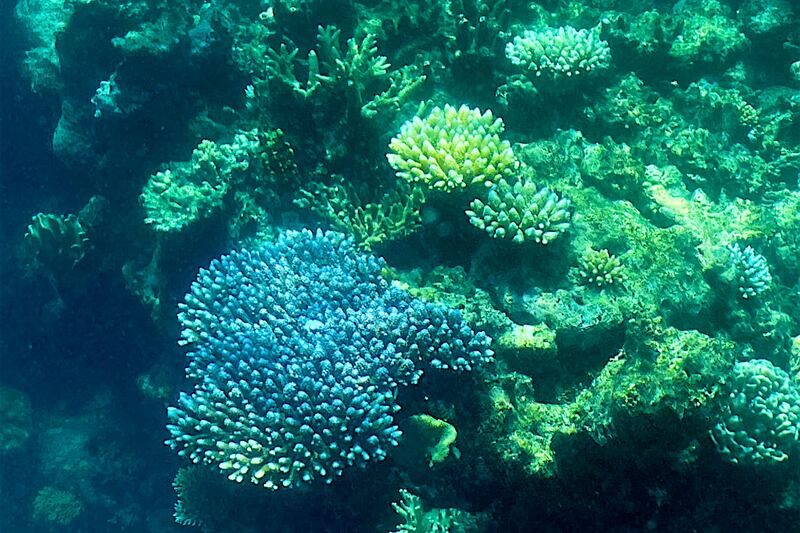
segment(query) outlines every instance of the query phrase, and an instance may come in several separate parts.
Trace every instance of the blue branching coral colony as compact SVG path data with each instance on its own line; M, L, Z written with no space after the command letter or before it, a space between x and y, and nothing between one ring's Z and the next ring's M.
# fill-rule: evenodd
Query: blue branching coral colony
M401 435L393 414L400 409L394 399L397 388L415 384L428 369L468 371L491 360L490 340L483 332L474 333L457 311L419 300L389 283L382 274L386 264L380 259L357 251L352 240L337 232L285 231L276 240L251 251L235 251L212 262L208 269L201 270L180 308L182 342L190 347L187 375L197 382L192 393L181 393L177 406L168 408L170 438L166 443L194 462L215 465L235 481L249 480L273 490L319 479L329 482L347 467L384 459Z

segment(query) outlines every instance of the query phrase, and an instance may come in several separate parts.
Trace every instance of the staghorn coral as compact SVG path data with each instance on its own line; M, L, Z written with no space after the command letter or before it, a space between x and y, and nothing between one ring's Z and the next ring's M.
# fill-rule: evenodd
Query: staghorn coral
M538 188L532 181L517 181L512 185L502 178L489 192L485 201L479 198L474 199L466 213L472 225L485 231L495 238L511 240L516 243L533 242L545 245L553 241L570 227L571 216L569 199L561 198L547 188Z
M424 195L421 187L401 181L386 190L375 202L364 202L356 187L339 179L338 182L330 185L313 182L298 190L300 197L293 202L298 206L312 210L331 223L334 228L353 236L360 245L367 247L407 236L415 232L421 224L420 210L424 202Z
M399 408L394 399L396 387L416 383L426 369L468 370L492 358L487 335L471 331L458 312L417 300L380 277L386 263L358 252L352 241L337 232L288 231L259 249L232 253L212 262L208 270L202 270L180 307L179 318L183 326L181 343L191 345L187 375L198 382L192 393L182 393L176 406L168 408L170 438L166 443L196 463L214 464L237 483L246 479L271 489L294 486L320 478L329 482L347 467L383 459L401 434L392 416Z
M757 359L737 363L732 372L729 394L723 398L719 422L711 429L711 435L720 453L730 462L754 464L781 462L788 460L800 441L800 392L787 373L766 360Z
M471 109L464 104L458 109L448 104L443 108L435 107L424 119L417 116L403 125L400 132L389 143L390 152L387 156L389 163L397 171L397 176L413 184L420 184L430 189L447 193L475 186L491 187L499 179L510 177L517 165L509 142L499 138L504 128L502 118L495 119L491 111L481 112L479 108Z
M472 514L456 508L437 508L427 509L423 506L421 498L407 490L401 488L400 493L401 501L392 503L394 510L402 521L392 533L475 533L486 530L485 516Z
M340 41L342 31L334 26L318 26L317 47L309 50L303 62L308 75L301 81L297 76L300 50L291 42L281 43L279 47L266 49L266 70L269 76L255 78L253 85L254 96L258 93L267 93L264 87L268 80L273 80L301 101L308 101L322 92L332 93L343 97L349 115L372 119L378 116L392 116L408 98L409 94L425 81L425 76L418 73L411 67L392 69L386 57L379 54L376 34L368 32L360 38L350 37L343 47Z

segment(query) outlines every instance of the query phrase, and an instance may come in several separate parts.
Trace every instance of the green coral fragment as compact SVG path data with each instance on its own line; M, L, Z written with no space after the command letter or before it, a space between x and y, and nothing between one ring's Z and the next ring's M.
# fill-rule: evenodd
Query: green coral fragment
M800 390L786 372L766 360L757 359L736 363L732 373L729 393L723 400L720 420L711 431L711 435L720 453L729 461L734 463L757 464L782 462L788 460L800 442Z
M500 179L509 178L516 168L516 161L510 143L499 138L505 127L501 118L495 118L490 110L483 112L478 108L472 109L464 105L457 109L449 104L443 108L435 107L426 118L415 117L403 125L400 132L391 140L389 147L391 151L387 156L389 163L396 171L398 177L412 184L420 184L430 189L446 193L462 190L474 186L490 187Z
M489 192L485 201L479 198L474 199L466 213L472 225L487 232L494 238L511 240L516 243L533 242L545 245L554 241L570 227L571 215L571 203L569 199L560 197L548 188L539 188L531 181L517 181L512 185L502 178Z
M620 285L625 277L624 269L620 259L612 254L606 249L597 250L589 249L584 254L581 261L580 275L585 284L597 287L603 287L611 285Z
M457 438L457 430L453 425L444 420L438 419L427 414L416 414L404 421L401 427L403 434L399 447L395 454L395 459L409 464L420 463L419 459L423 458L428 467L433 467L447 459L453 450L457 458L457 452L453 445Z

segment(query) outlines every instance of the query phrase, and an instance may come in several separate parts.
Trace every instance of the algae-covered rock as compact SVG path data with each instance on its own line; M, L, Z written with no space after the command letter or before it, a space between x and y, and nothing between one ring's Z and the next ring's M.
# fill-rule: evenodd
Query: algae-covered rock
M600 442L613 434L620 421L628 417L649 416L666 409L681 419L700 409L708 410L719 393L725 376L735 362L734 345L728 341L708 336L696 331L683 331L672 328L657 328L650 333L640 330L630 335L623 351L606 365L588 388L581 392L570 407L577 424L590 432Z

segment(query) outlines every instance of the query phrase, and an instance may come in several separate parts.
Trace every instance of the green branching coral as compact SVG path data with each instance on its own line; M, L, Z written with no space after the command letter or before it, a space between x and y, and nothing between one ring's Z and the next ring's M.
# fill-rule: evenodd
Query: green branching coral
M625 277L623 266L619 258L612 254L606 249L597 250L589 249L583 256L581 260L580 275L585 284L602 288L611 285L620 285Z
M787 460L800 442L800 391L786 372L766 360L756 360L736 363L731 376L729 395L723 399L720 421L710 432L720 453L730 462L753 464L782 462Z
M540 30L526 30L506 45L506 56L512 63L520 68L534 83L537 79L559 83L571 79L585 77L589 74L606 69L610 66L611 56L608 43L600 38L600 25L590 30L584 29L578 30L569 26L557 28L547 28Z
M421 223L420 209L424 201L422 189L418 186L399 181L395 187L385 191L376 202L364 202L355 187L343 182L328 185L312 182L298 190L300 196L295 201L295 205L312 210L327 220L334 227L354 236L355 240L364 247L371 247L380 243L408 236L418 229Z
M246 169L248 163L242 158L236 158L236 152L227 145L220 145L208 140L203 140L193 152L189 162L176 164L151 176L141 196L141 201L146 212L145 222L161 232L172 232L179 231L193 222L206 217L220 207L229 185L226 175L233 171Z
M230 190L258 193L261 185L269 185L279 176L293 172L292 150L284 140L281 130L264 132L254 129L237 133L231 143L218 143L208 140L203 140L193 152L190 160L186 162L171 163L170 167L151 176L140 197L146 213L145 223L152 225L158 232L179 232L196 221L207 218L221 209L224 201ZM240 204L246 204L239 198L233 198Z
M425 81L425 77L413 72L410 67L392 70L386 56L379 55L375 33L367 33L359 39L351 37L341 46L341 30L333 26L318 26L317 47L309 51L305 60L307 75L302 81L296 74L300 50L291 43L283 43L277 48L266 49L267 58L266 69L270 77L289 89L299 99L308 100L321 91L344 94L349 112L370 118L382 113L396 112L411 92ZM264 82L257 78L253 85L258 86Z
M571 219L571 203L569 199L560 197L548 188L539 188L531 181L517 181L512 185L502 178L488 193L485 201L479 198L474 199L466 213L472 225L485 231L495 238L511 240L516 243L533 242L545 245L553 241L569 228Z
M392 139L389 146L391 153L387 154L387 159L399 177L411 183L422 185L430 189L446 193L462 190L472 186L490 187L499 180L511 176L516 166L515 158L509 142L499 138L505 127L501 118L495 119L491 111L481 112L479 108L471 109L464 104L458 109L446 104L444 108L435 107L426 118L415 117L403 125L399 134Z

